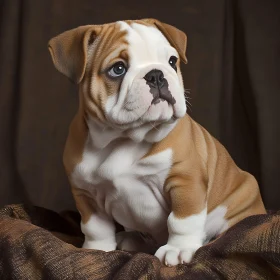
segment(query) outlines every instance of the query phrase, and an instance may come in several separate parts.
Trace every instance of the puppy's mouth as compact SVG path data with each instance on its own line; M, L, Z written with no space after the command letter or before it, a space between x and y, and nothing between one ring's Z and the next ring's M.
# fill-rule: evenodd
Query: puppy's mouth
M172 105L174 105L176 102L175 98L174 98L168 88L168 86L165 86L161 88L157 87L150 87L150 91L153 95L154 98L153 99L151 103L155 105L162 101L162 102L166 101L168 103ZM167 83L167 80L166 81Z
M173 105L177 102L176 101L175 99L172 95L169 89L169 85L167 80L168 79L164 78L164 75L162 71L157 69L153 69L144 76L145 81L146 79L146 84L150 87L150 91L153 96L153 99L151 103L155 105L162 101L166 101L168 104Z

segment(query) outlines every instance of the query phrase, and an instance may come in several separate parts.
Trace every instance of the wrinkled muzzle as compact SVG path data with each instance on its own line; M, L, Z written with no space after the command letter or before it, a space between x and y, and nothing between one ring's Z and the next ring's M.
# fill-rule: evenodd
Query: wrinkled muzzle
M106 114L109 120L114 124L134 127L149 122L153 122L158 124L175 120L184 116L186 112L186 107L185 102L183 85L181 80L175 71L170 70L164 65L157 64L135 69L130 69L127 73L123 81L120 91L119 96L111 96L108 101L106 107Z

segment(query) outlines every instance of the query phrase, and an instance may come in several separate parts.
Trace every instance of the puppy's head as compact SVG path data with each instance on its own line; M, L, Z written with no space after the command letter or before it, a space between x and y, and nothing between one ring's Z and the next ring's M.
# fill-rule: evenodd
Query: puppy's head
M90 117L109 126L120 129L127 129L140 126L150 122L156 124L171 123L185 115L186 111L183 82L180 70L180 61L187 62L185 55L186 47L186 34L174 27L160 22L154 19L145 19L134 21L123 21L102 25L92 25L84 26L65 32L50 40L49 48L54 64L58 70L80 85L80 91L83 108Z

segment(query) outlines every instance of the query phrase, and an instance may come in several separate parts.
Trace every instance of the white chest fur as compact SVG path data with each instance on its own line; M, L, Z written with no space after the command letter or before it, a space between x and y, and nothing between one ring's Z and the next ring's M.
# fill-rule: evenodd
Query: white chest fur
M127 229L136 230L150 233L156 238L159 232L167 231L166 221L170 211L163 195L163 185L172 163L172 150L168 149L154 155L143 158L152 145L148 143L136 143L129 139L117 139L108 144L104 149L95 149L89 139L85 147L82 160L76 167L72 175L72 179L77 188L86 189L92 196L97 204L99 211L104 211Z

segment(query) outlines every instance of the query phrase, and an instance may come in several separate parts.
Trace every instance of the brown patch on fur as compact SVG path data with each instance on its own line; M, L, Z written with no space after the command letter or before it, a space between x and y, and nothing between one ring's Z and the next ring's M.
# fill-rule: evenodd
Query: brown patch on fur
M86 191L75 187L72 187L72 192L76 205L77 209L79 212L80 213L82 222L85 224L87 223L93 213L95 212L94 201Z
M123 59L124 61L128 62L129 61L129 57L128 52L127 50L122 50L119 55L119 57Z
M223 146L202 127L186 115L185 117L180 120L174 129L167 137L160 142L155 144L152 149L146 156L158 153L170 147L173 152L173 164L165 184L165 189L170 200L171 209L176 217L181 218L200 213L205 207L207 202L208 213L220 205L227 206L226 218L230 226L250 215L266 213L260 194L257 182L252 175L239 169Z
M70 126L66 143L63 156L63 161L66 172L72 188L71 187L72 192L76 205L77 209L80 213L81 217L83 223L87 223L91 215L94 211L93 200L89 198L90 196L89 194L87 195L86 191L78 188L74 185L71 179L71 175L76 165L80 163L82 159L85 143L88 136L88 129L86 123L83 107L83 103L80 96L80 106L78 111L71 123Z
M225 216L230 226L231 226L244 218L251 215L266 213L261 197L258 184L254 176L240 169L235 163L223 145L208 133L204 128L197 124L196 123L197 128L201 130L203 135L200 142L204 142L205 149L203 153L203 159L207 162L208 178L208 212L214 210L217 206L222 205L227 207L227 212Z
M116 62L125 60L126 65L128 62L128 51L127 53L128 44L125 39L126 31L120 31L120 26L113 24L103 25L97 38L98 42L93 46L87 67L84 84L87 85L82 93L86 113L104 123L106 119L104 112L104 108L108 97L119 92L122 80L122 78L111 79L108 75L107 72L112 65L112 61ZM104 65L105 59L114 52L116 54L111 58L108 65Z
M196 148L196 144L194 141L197 131L193 129L193 124L190 118L186 115L185 117L179 120L177 125L169 134L169 135L160 142L155 144L151 150L146 156L152 155L169 148L171 148L173 152L173 164L165 183L165 190L167 193L170 200L171 208L177 218L184 218L190 215L200 213L205 208L207 188L207 170L197 155Z
M71 175L76 165L81 162L84 148L85 144L88 134L88 130L85 118L83 107L83 103L81 99L81 94L80 97L80 104L79 109L71 123L69 128L68 135L64 151L63 157L63 161L66 172L69 177Z

